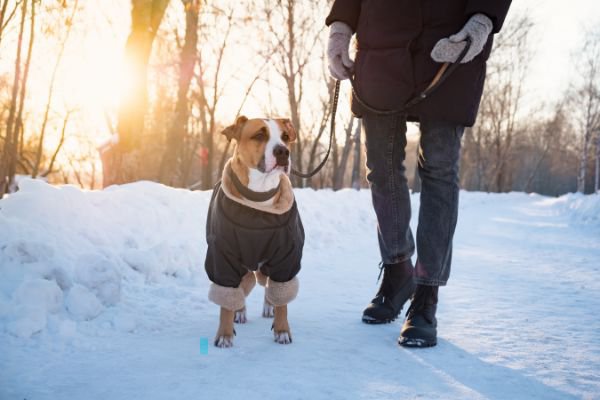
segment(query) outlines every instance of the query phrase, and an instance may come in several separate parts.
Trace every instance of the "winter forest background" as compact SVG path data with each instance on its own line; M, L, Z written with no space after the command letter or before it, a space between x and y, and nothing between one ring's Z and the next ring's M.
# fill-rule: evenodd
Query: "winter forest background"
M52 183L72 183L88 189L145 179L180 187L209 190L216 181L232 146L218 133L241 113L250 116L274 115L289 116L300 133L291 158L298 169L309 170L321 160L327 144L330 94L334 83L328 76L325 53L328 31L323 23L330 3L324 0L209 1L189 0L97 1L83 0L0 0L0 195L14 189L16 178L22 175L44 178ZM553 195L576 191L588 193L600 190L600 31L582 27L582 39L568 58L572 66L567 77L549 75L548 80L569 79L560 93L530 90L531 66L541 35L525 6L513 6L501 35L497 35L477 124L464 133L461 184L464 189L495 192L522 191ZM326 170L311 180L294 182L298 187L331 188L366 186L360 124L347 110L348 84L344 83L337 124L336 145ZM414 176L418 129L411 129L407 151L407 168L412 188L419 190Z

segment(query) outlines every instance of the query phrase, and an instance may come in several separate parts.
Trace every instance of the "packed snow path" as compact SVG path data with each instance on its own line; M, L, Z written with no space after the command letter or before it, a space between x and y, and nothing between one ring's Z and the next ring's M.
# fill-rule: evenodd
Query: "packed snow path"
M566 196L556 199L519 193L503 194L461 193L460 217L455 240L453 271L448 287L440 289L439 346L422 350L404 350L395 344L402 321L380 326L361 324L361 311L376 290L378 256L375 221L368 192L297 190L297 200L307 233L299 297L288 307L294 342L287 346L272 343L271 321L260 317L263 291L257 286L248 301L249 323L238 326L234 349L208 348L208 354L201 354L200 343L205 337L211 344L218 322L218 308L207 301L208 282L203 271L205 216L210 193L176 190L145 182L88 193L72 187L55 188L38 181L24 181L21 191L0 202L0 399L296 399L539 399L600 398L600 196ZM413 211L418 209L418 195L413 195Z

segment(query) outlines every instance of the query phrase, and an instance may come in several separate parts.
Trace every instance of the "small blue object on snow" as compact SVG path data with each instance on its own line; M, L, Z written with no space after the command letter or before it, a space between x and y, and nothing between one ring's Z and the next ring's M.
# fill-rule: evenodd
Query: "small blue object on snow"
M200 354L203 355L208 355L208 351L209 343L208 338L203 337L201 338L200 339Z

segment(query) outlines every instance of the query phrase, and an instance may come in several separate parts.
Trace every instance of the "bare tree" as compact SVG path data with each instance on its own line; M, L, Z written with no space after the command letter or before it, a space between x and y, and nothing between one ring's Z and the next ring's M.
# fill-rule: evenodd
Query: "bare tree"
M581 137L581 142L577 182L577 192L585 193L586 179L590 150L593 143L594 136L600 128L600 32L587 32L586 39L580 54L581 63L579 65L579 73L582 81L577 85L570 96L572 112L578 123L578 127ZM598 185L596 182L595 188L596 190Z
M463 170L462 176L475 177L475 189L480 190L506 191L511 189L512 183L510 164L515 136L518 131L517 120L523 93L523 85L529 62L528 36L533 25L528 16L524 15L512 20L496 39L496 47L488 63L488 71L484 93L481 102L477 125L465 132L464 162L463 166L467 169L474 167L474 171Z
M166 149L164 153L159 173L159 180L163 183L176 186L184 184L181 178L181 154L183 150L183 143L187 128L189 113L188 94L197 58L198 30L198 18L200 7L200 0L182 0L185 12L186 25L184 43L181 50L177 100L174 118L166 138Z
M49 113L52 102L57 73L63 56L66 44L69 38L74 18L78 8L78 0L75 0L74 3L71 15L67 18L66 25L67 27L65 35L60 45L59 50L52 74L50 82L44 115L39 137L37 149L33 163L33 168L30 175L34 178L38 175L44 147L44 141L49 115Z
M69 120L74 110L68 110L64 118L60 135L60 138L56 147L51 157L47 167L45 171L41 173L41 176L45 178L51 173L55 172L54 167L57 157L64 144L66 136L66 131Z
M27 12L28 1L24 0L21 4L21 15L16 53L15 68L8 118L6 124L6 130L2 155L0 162L0 198L4 196L8 191L14 177L16 170L18 142L18 131L15 127L15 119L16 121L19 88L22 83L21 78L21 61L23 37Z
M226 3L225 7L210 5L203 7L200 17L199 30L202 44L191 90L191 108L190 131L184 142L185 150L182 163L183 178L182 185L206 190L212 188L228 157L232 145L217 134L220 128L229 124L241 113L245 104L252 96L253 89L265 71L269 63L268 59L259 59L241 60L234 50L249 46L247 32L253 29L254 20L248 17L255 4ZM267 52L271 51L268 44L252 42ZM234 101L223 102L225 98L233 93L237 95ZM223 113L227 114L227 121L219 121ZM221 28L216 31L215 26Z
M275 44L275 53L271 58L271 65L276 75L283 82L285 95L287 99L287 106L291 121L298 131L298 138L292 150L292 158L296 163L298 169L303 170L303 153L305 145L305 133L302 115L303 102L312 100L306 100L307 85L306 78L309 73L309 66L318 53L316 51L321 43L319 37L324 28L323 24L315 24L314 20L315 10L322 10L327 4L321 0L306 0L301 3L293 0L269 0L264 2L260 11L263 16L268 30L271 37L270 42ZM302 179L294 179L297 186L303 186Z
M559 153L564 151L564 147L562 147L563 139L566 129L566 120L562 104L558 104L552 117L547 121L541 121L541 123L535 123L529 128L525 139L520 147L524 149L525 154L520 158L522 171L528 173L521 186L521 190L527 192L531 192L536 178L541 172L541 168L546 160L554 154Z
M103 160L109 165L105 165L104 186L134 181L140 173L139 168L141 153L142 136L144 131L144 120L147 110L147 83L148 65L155 37L166 10L169 0L131 0L131 29L125 47L126 58L129 69L128 82L129 87L122 100L118 115L117 131L118 135L118 144Z
M17 12L20 5L21 7L23 2L27 2L27 0L16 0L11 6L11 8L8 7L12 0L1 0L0 3L0 43L2 39L2 35L4 31L10 22Z
M211 188L214 180L214 173L215 147L216 115L217 109L222 98L224 81L223 83L221 77L223 70L223 63L229 43L229 40L236 21L234 18L235 7L228 10L215 8L212 15L216 19L225 18L226 23L224 33L217 48L213 50L216 57L216 64L214 68L211 81L212 87L208 88L207 76L205 75L206 65L201 62L197 81L199 85L198 99L201 110L202 132L200 139L205 155L205 163L202 175L202 188L207 189ZM210 34L207 30L212 25L204 25L204 31L206 35ZM190 147L194 155L196 146Z

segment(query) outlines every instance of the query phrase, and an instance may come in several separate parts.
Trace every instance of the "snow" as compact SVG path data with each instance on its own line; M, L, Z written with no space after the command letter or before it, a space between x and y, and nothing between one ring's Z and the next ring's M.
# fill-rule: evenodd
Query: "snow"
M361 311L376 290L378 255L375 220L368 191L295 190L307 236L298 298L288 308L294 343L282 346L273 342L270 319L262 318L263 291L258 285L248 299L248 324L236 325L237 335L232 349L209 348L207 356L200 353L200 341L212 342L218 323L218 308L207 300L208 281L203 270L205 219L211 192L190 192L147 182L112 187L102 191L83 191L71 186L52 186L42 181L22 179L19 191L0 201L0 398L59 399L206 398L369 399L422 398L426 399L503 398L528 399L600 398L600 221L600 195L567 195L555 198L520 193L494 194L462 192L451 280L440 292L438 347L422 350L401 349L395 344L402 321L377 327L360 323ZM418 208L418 195L412 195L414 211Z
M82 285L76 284L68 291L68 294L65 303L66 308L73 317L78 320L92 320L102 313L103 307L100 301L92 292Z

